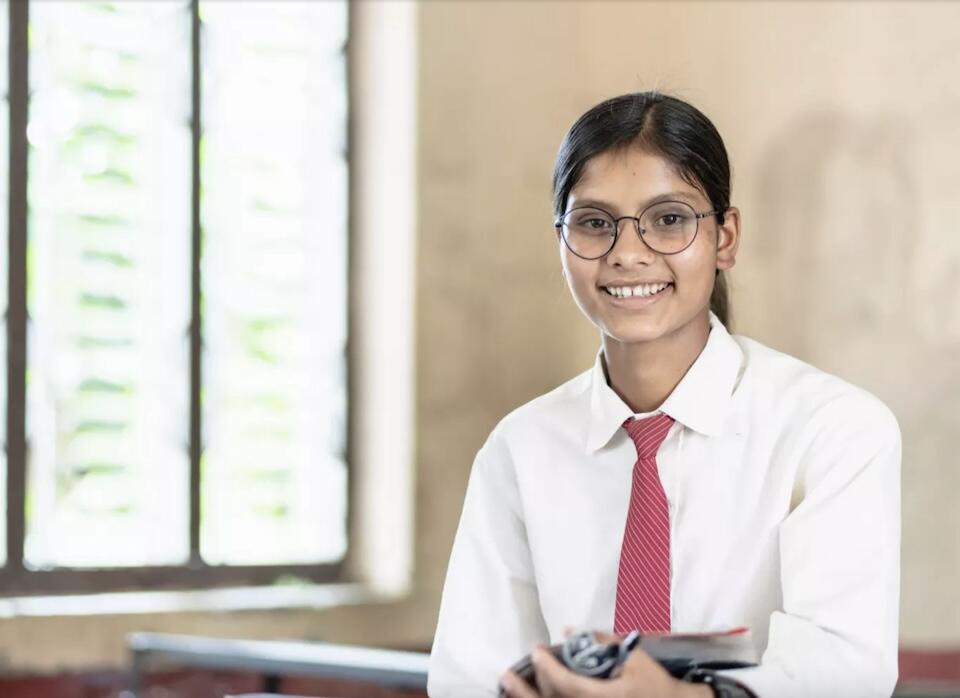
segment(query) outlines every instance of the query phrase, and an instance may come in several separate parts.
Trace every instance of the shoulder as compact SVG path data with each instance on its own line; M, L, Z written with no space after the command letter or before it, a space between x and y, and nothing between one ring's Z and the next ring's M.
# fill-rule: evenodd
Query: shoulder
M545 429L549 430L582 423L589 405L589 396L592 368L576 376L546 393L536 397L514 409L501 419L490 436L509 442L521 438L525 440Z
M776 350L747 337L737 335L733 336L744 355L744 368L741 384L746 390L753 408L768 416L777 416L809 434L826 431L839 434L869 430L879 439L899 442L900 435L898 423L892 411L876 396L864 389L788 354Z
M541 453L544 446L570 437L570 424L581 424L589 404L590 371L586 371L552 390L533 399L512 410L497 423L478 452L474 461L471 478L498 483L497 487L516 488L516 463L529 461L529 453Z

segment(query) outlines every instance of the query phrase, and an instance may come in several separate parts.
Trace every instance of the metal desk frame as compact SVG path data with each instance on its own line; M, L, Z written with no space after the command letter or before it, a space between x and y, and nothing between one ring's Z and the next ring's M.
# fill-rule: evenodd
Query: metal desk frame
M135 698L144 698L144 674L149 668L166 667L194 667L258 672L264 676L264 692L277 692L280 677L287 675L323 677L367 682L394 688L426 690L428 654L311 642L234 640L192 636L141 632L128 635L127 642L132 658L132 688Z

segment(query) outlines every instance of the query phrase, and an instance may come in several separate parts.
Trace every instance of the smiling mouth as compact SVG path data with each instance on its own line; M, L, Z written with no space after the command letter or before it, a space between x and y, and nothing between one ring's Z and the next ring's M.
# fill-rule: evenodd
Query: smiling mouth
M642 298L655 296L674 285L671 283L657 283L655 284L643 284L635 286L608 286L600 287L609 295L618 298L625 298L640 297Z

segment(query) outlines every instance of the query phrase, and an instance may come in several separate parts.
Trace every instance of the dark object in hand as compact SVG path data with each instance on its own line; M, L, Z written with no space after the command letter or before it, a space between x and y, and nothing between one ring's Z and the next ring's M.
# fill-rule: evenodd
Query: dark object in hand
M599 679L606 679L612 677L629 655L639 644L641 636L638 631L633 631L621 643L602 643L597 641L591 633L579 633L568 638L565 642L547 648L556 658L570 670L582 675ZM745 667L751 664L736 662L697 662L691 659L675 658L659 660L661 665L675 678L682 679L691 675L694 670L713 671ZM527 655L509 669L526 681L534 690L538 688L531 656ZM507 694L501 686L498 694L500 698L506 698Z
M579 674L600 679L609 678L622 663L639 642L641 633L634 631L620 643L599 643L591 633L584 632L570 636L564 643L553 645L547 649L563 664L572 671ZM536 689L537 683L531 656L527 655L509 669ZM508 695L500 687L499 696L504 698Z

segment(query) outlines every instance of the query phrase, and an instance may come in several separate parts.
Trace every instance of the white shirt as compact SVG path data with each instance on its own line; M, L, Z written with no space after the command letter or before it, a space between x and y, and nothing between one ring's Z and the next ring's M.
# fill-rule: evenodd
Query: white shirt
M660 409L676 421L656 457L670 509L672 630L678 632L750 627L761 659L758 667L727 672L762 698L875 698L892 695L897 675L900 517L900 434L894 415L871 394L750 339L730 335L714 316L706 347ZM613 624L618 566L636 451L622 424L632 411L607 384L599 354L593 369L517 409L500 422L476 456L449 565L430 665L427 693L434 698L496 696L499 676L538 642L562 642L565 628L610 630Z

